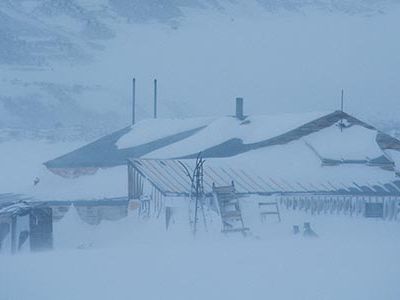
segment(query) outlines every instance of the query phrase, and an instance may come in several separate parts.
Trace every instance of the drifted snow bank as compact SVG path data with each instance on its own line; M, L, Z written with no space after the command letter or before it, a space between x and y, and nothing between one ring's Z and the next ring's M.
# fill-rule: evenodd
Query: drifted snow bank
M94 235L97 230L96 226L92 226L84 222L79 215L78 212L74 206L71 206L68 211L64 216L59 222L53 223L53 227L54 245L55 249L63 249L67 248L78 249L87 248L93 246L94 240Z
M242 203L244 211L253 218L253 234L247 238L236 235L226 236L214 233L205 234L201 229L195 240L191 235L182 211L167 233L164 228L164 220L140 220L135 213L118 222L103 222L90 232L91 247L79 248L65 244L53 252L12 256L0 256L0 299L64 300L148 299L286 299L305 299L309 300L332 299L374 299L397 300L400 290L397 280L400 273L397 262L400 240L397 223L393 223L337 216L320 216L312 217L296 212L282 212L283 223L272 220L265 223L258 222L250 203ZM319 235L319 239L308 239L292 235L291 228L295 223L301 225L307 221L311 222L312 227ZM75 228L77 237L85 237L82 224ZM72 211L64 221L72 220L77 215ZM79 242L81 240L65 236L65 240Z

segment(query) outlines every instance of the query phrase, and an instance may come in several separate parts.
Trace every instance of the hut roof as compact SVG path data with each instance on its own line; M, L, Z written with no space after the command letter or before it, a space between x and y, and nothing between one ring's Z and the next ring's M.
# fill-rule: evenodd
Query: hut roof
M45 163L46 167L56 173L63 174L60 170L86 169L93 173L97 168L112 167L125 164L129 158L154 158L158 159L175 158L183 159L195 158L200 151L205 158L226 158L248 153L254 150L270 148L271 146L284 145L297 140L303 140L309 142L315 154L320 156L322 160L336 164L356 162L360 163L377 162L384 162L387 169L393 166L396 159L400 160L400 141L379 131L372 126L340 111L327 114L320 113L288 114L276 116L248 116L244 121L230 116L216 119L156 119L146 120L113 133L85 146ZM393 151L396 155L386 155L385 150ZM379 158L384 155L388 162ZM80 174L72 172L73 176Z

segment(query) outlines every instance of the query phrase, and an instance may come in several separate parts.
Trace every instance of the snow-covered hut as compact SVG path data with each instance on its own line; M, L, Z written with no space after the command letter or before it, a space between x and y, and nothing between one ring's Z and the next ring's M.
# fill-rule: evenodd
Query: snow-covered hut
M221 183L235 181L238 191L242 193L277 194L287 197L294 197L308 195L329 195L374 197L394 197L396 202L400 192L400 181L397 176L400 163L400 141L380 131L374 127L342 111L336 111L328 114L320 113L290 114L275 116L228 116L214 119L210 118L176 119L152 119L143 121L107 136L72 152L45 163L46 167L55 174L73 178L70 182L86 182L84 189L89 195L93 193L114 196L126 195L128 190L132 191L131 180L126 180L126 165L135 170L139 177L149 182L151 187L161 195L174 194L187 195L190 186L183 170L178 168L183 161L189 168L200 151L206 160L205 166L206 186L210 186L214 182ZM78 176L92 174L92 176ZM161 198L155 195L154 199Z

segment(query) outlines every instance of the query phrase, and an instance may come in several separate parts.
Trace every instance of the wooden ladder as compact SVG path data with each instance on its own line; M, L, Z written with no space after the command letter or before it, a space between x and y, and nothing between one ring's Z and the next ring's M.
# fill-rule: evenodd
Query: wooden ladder
M268 215L276 215L278 219L279 222L281 222L279 207L278 203L275 201L273 202L259 202L258 204L260 212L261 220L264 221L265 221Z
M244 226L242 215L240 208L239 201L238 197L236 193L233 181L232 184L228 186L221 186L217 187L213 182L213 191L215 199L217 200L218 208L222 223L222 233L240 232L244 235L250 230Z

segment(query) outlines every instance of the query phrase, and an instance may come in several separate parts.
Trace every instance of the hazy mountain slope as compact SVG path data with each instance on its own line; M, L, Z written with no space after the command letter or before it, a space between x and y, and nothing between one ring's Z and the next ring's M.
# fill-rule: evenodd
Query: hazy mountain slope
M45 128L83 126L88 132L100 127L112 131L129 123L130 87L131 76L138 78L138 119L151 115L151 82L154 77L160 78L160 115L171 117L212 114L217 115L232 113L232 98L240 95L246 98L246 109L250 112L276 112L336 109L338 91L344 86L348 99L347 109L368 118L380 109L383 114L394 110L400 93L396 79L398 78L400 42L395 37L398 33L400 14L396 1L327 1L285 1L181 0L165 1L157 0L135 1L121 0L5 0L0 3L0 127Z
M268 9L274 11L283 9L290 10L300 10L308 8L312 8L325 10L333 12L342 12L351 14L364 13L383 13L386 9L388 4L394 3L397 1L389 0L307 0L258 0L258 2Z

